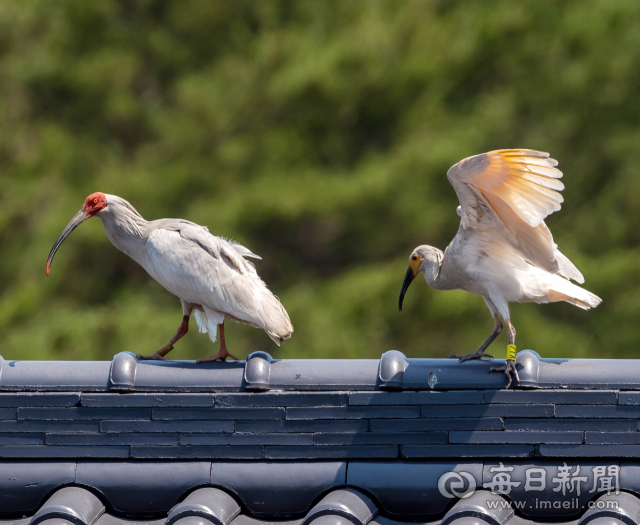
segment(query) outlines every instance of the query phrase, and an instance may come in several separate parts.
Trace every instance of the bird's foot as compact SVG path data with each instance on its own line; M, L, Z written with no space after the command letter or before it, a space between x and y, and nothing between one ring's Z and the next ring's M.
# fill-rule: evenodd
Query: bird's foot
M170 360L164 357L167 353L173 349L173 345L171 343L167 343L162 347L155 352L154 354L146 355L137 354L136 357L139 360L157 360L168 361Z
M511 360L507 360L505 364L501 367L494 367L490 368L489 373L498 372L503 372L507 376L508 382L506 389L510 388L512 381L512 375L514 375L518 383L519 383L518 371L517 373L515 361Z
M196 364L215 361L219 360L224 361L229 357L236 361L240 360L237 357L231 354L224 347L219 353L213 356L206 358L196 360Z
M156 353L148 355L137 354L136 357L139 360L157 360L168 361L170 360L158 354L158 352L154 352Z
M486 358L493 359L493 355L483 353L479 350L473 353L464 355L459 355L453 354L449 355L449 358L459 359L459 363L471 360Z

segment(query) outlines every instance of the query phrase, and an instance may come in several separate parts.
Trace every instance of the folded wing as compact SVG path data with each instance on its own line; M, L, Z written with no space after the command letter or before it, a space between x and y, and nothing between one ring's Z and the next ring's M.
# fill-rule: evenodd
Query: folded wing
M560 209L563 198L559 192L565 188L560 179L563 173L556 168L558 162L548 157L548 153L532 150L513 149L493 151L464 159L449 169L447 176L458 196L460 203L458 213L461 217L461 227L466 230L486 231L491 230L504 237L529 263L566 278L582 283L584 278L574 265L559 251L544 220L548 215Z
M212 235L206 228L189 222L177 221L160 223L150 234L147 241L148 258L144 265L147 270L159 283L186 302L203 307L206 314L210 310L218 322L227 317L239 322L262 328L277 344L289 338L293 330L288 314L280 302L258 275L253 265L243 257L256 256L245 247ZM214 312L223 315L218 320Z

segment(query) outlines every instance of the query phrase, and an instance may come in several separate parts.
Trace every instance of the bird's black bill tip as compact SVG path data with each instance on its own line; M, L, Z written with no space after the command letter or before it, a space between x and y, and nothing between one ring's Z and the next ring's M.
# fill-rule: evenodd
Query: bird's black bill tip
M399 311L402 311L403 303L406 292L409 286L415 277L413 270L410 265L407 271L402 286L399 299Z
M84 208L78 212L65 228L56 241L53 246L48 257L46 265L46 275L49 275L52 261L55 254L62 243L71 233L78 226L85 220L87 219L87 214Z

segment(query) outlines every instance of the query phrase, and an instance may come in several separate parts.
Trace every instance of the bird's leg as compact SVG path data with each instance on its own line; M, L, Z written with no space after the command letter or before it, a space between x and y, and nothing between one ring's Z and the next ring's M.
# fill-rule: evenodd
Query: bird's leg
M224 321L218 325L220 334L220 349L219 353L211 357L202 359L196 360L196 363L201 363L219 360L225 361L227 357L231 357L233 360L238 361L238 358L228 352L226 348L224 330Z
M513 374L519 384L519 376L515 364L515 341L516 331L509 319L504 319L507 326L508 345L513 345L513 359L511 359L508 351L507 360L504 366L500 367L492 367L489 371L489 373L496 372L504 372L508 380L507 389L511 386Z
M164 356L170 352L174 347L173 345L188 332L189 319L189 315L184 315L182 322L175 335L170 341L166 343L153 354L149 355L145 355L137 354L137 359L142 360L168 360Z
M483 357L493 358L493 356L484 353L488 347L496 338L503 330L503 325L498 314L494 314L494 327L490 335L480 348L475 352L470 354L464 355L457 355L453 354L449 355L449 358L457 358L461 362L477 359L481 359Z

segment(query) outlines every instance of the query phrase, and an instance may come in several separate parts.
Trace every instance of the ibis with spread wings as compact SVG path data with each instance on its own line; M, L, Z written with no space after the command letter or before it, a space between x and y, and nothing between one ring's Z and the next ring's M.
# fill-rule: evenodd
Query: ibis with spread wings
M511 149L494 151L470 157L455 164L446 174L460 201L457 212L461 219L457 234L444 252L428 245L419 246L413 250L399 298L400 311L406 291L413 279L422 271L429 287L439 290L462 289L482 296L494 319L494 327L489 337L476 352L466 355L450 355L462 362L489 356L485 351L503 329L502 318L507 328L508 348L506 365L489 370L505 372L510 387L513 375L519 380L515 364L515 329L510 319L509 302L526 302L547 303L564 301L586 310L597 306L602 299L569 281L584 282L582 274L570 260L560 252L544 219L561 208L562 172L556 168L557 162L542 151Z

